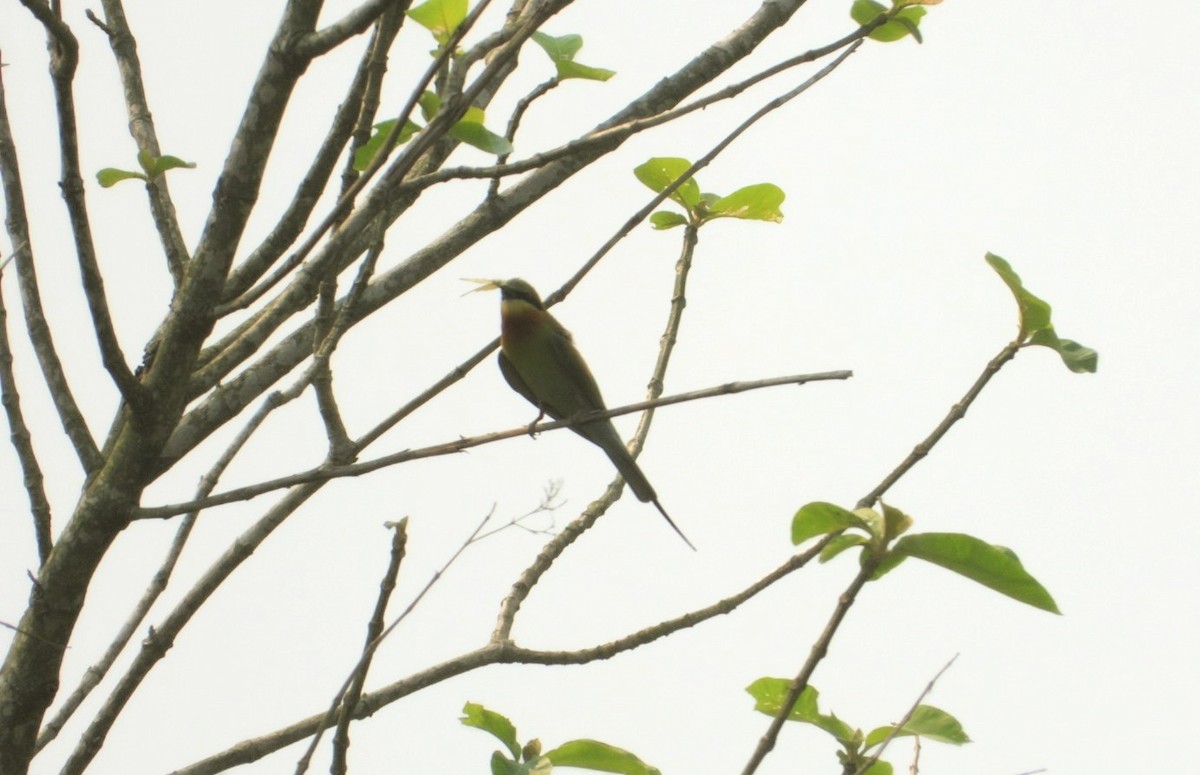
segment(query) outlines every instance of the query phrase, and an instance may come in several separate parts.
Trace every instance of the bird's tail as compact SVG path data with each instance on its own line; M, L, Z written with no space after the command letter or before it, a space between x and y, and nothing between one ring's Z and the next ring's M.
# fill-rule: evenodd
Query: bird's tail
M613 434L618 440L618 444L604 444L600 445L639 501L652 503L671 527L692 550L696 552L696 548L670 517L658 501L656 493L632 456L616 434L614 428Z
M657 499L653 499L653 504L671 527L688 546L694 551L698 551L694 544L688 539L663 508Z

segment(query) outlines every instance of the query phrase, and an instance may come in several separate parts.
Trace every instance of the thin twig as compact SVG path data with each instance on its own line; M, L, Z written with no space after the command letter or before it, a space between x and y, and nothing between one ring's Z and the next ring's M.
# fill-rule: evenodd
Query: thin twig
M556 76L537 85L527 94L518 100L511 115L506 128L505 137L511 145L515 139L517 130L525 113L534 101L560 85L561 80ZM494 199L498 193L501 175L495 175L490 180L486 195L486 199ZM496 167L504 167L510 154L504 153L497 156Z
M919 695L899 722L893 725L887 737L880 743L877 751L862 765L855 771L854 775L863 775L877 762L893 739L901 732L911 719L927 696L931 693L936 683L941 677L954 663L958 657L957 653L933 676L924 689Z
M696 161L674 181L628 219L592 257L575 274L572 279L556 292L547 297L546 304L550 306L567 293L589 272L602 257L635 228L643 223L648 216L684 183L693 178L698 171L706 167L743 133L768 114L786 104L822 80L858 49L862 42L859 38L835 59L795 88L771 100L736 127Z
M30 504L30 510L40 565L44 564L53 546L51 527L51 509L45 491L43 473L35 452L30 431L24 420L20 399L20 393L13 369L13 358L8 335L6 306L0 293L0 402L3 406L10 431L10 440L22 470L24 488ZM13 256L0 260L0 292L3 288L3 268Z
M90 19L104 29L118 66L122 81L130 133L140 151L157 158L162 154L144 86L144 81L133 34L129 26L122 4L119 0L102 0L106 21L103 25L90 14ZM147 181L145 187L152 216L166 259L168 269L177 288L182 285L184 273L190 258L164 174Z
M482 648L470 651L363 695L354 713L356 718L363 718L396 701L455 676L494 664L512 664L575 665L604 660L733 611L777 582L805 566L819 554L819 547L812 547L791 557L780 566L742 590L714 603L598 646L571 651L547 651L523 648L509 642L494 640ZM231 748L173 772L172 775L214 775L238 765L250 763L312 735L322 726L330 723L327 712L323 711L268 734L244 740Z
M830 644L841 623L856 599L857 594L873 575L880 559L870 555L864 561L856 576L839 597L837 604L824 629L810 650L810 654L789 686L788 692L780 708L742 771L742 775L752 775L766 756L775 746L779 733L804 689L809 685L809 681L817 666L827 653Z
M396 453L368 461L345 465L323 465L307 471L232 490L206 498L183 503L141 508L134 515L134 519L165 518L187 512L252 498L274 490L363 474L413 460L452 454L486 444L527 435L532 430L535 434L561 429L580 423L642 411L646 409L782 385L848 379L853 373L842 370L730 383L713 387L635 403L599 412L590 412L568 420L548 422L470 437L463 437L450 442Z
M366 642L364 646L363 657L355 671L350 685L342 696L333 741L333 761L330 771L336 775L344 775L348 771L346 757L349 744L349 729L354 708L360 699L374 649L372 645L383 631L387 605L395 588L400 567L406 552L408 518L404 517L396 523L390 523L393 533L389 564L382 579L374 611L368 624ZM297 772L302 774L302 770L298 767ZM314 748L317 739L314 735Z
M365 674L375 653L384 640L406 619L469 546L477 540L483 528L491 517L489 512L466 539L438 570L433 573L427 582L395 620L368 642L355 666L338 691L324 718L314 731L314 738L301 760L304 767L318 744L323 731L330 726L336 716L341 724L343 717L348 725L350 719L361 718L355 713L362 700L360 675L365 681ZM350 691L357 684L357 697L350 701ZM301 775L304 770L298 763L296 775ZM406 524L407 517L401 521Z
M979 396L986 385L1005 364L1013 358L1021 347L1019 339L1008 344L994 357L989 361L980 375L959 401L953 405L946 416L925 439L915 446L908 456L869 493L857 502L856 508L870 508L904 475L926 456L945 435L955 423L965 417L967 410Z
M788 69L815 61L864 39L874 27L861 28L837 41L773 65L743 80L681 106L664 112L603 127L555 148L540 152L514 162L481 167L453 167L411 178L400 185L400 190L417 189L456 179L497 178L511 176L539 168L559 159L577 154L594 147L619 143L638 133L673 121L722 101L736 97L753 86Z

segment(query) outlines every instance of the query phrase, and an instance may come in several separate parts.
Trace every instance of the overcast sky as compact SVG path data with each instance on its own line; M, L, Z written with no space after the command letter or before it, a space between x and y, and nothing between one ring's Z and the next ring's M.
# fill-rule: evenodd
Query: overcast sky
M1013 299L982 258L995 251L1053 308L1057 332L1100 351L1097 375L1071 375L1048 349L1026 350L1002 370L964 420L887 498L916 518L915 531L965 532L1012 548L1058 601L1063 617L1036 611L939 569L909 563L863 593L814 678L824 709L865 730L898 719L942 665L959 655L927 701L956 715L975 742L960 749L925 743L921 773L1179 772L1198 724L1198 522L1190 513L1198 463L1196 214L1200 211L1200 56L1185 36L1200 24L1197 4L1176 0L1152 6L946 0L922 24L926 42L869 43L818 86L746 134L698 179L706 192L771 181L787 192L782 224L719 222L703 228L667 393L798 372L853 369L853 379L709 400L660 411L641 462L664 504L700 551L688 552L649 506L625 496L534 590L513 634L523 645L570 649L605 642L733 593L786 559L791 514L809 500L854 505L936 425L1016 330ZM410 516L412 541L393 608L405 605L491 508L503 520L532 508L548 480L562 480L560 526L600 493L613 474L607 459L573 434L549 432L328 486L256 553L200 614L136 696L95 763L94 772L166 772L322 709L354 661L389 546L383 522ZM467 700L498 710L548 747L584 736L627 748L667 773L737 773L768 723L742 690L760 675L793 676L855 569L850 555L797 574L735 613L604 663L568 668L495 668L468 674L385 709L359 726L350 759L359 771L485 772L494 741L456 721ZM497 298L462 295L462 277L519 277L552 291L650 197L630 171L651 156L698 157L753 109L807 77L808 70L776 78L739 99L632 141L350 335L333 364L351 432L365 430L496 334ZM161 3L127 2L163 150L199 164L170 178L186 238L194 246L248 88L280 3ZM610 83L566 83L532 112L517 151L551 146L597 123L750 15L756 2L578 3L546 26L550 34L582 33L581 62L618 71ZM115 400L89 337L56 185L57 161L42 31L21 6L0 4L0 48L48 312L94 434L103 435ZM668 307L680 234L645 227L623 242L555 313L574 333L612 405L641 399ZM483 644L499 600L547 538L511 529L470 549L379 653L369 689ZM138 184L102 190L89 178L87 193L121 340L133 357L164 313L169 283ZM175 523L144 522L126 531L102 566L66 662L66 687L93 661L155 569ZM529 422L532 408L507 388L491 360L372 448L372 456ZM316 63L296 96L245 246L263 237L335 106L357 50ZM78 91L85 171L134 165L115 68L102 36L68 3L83 49ZM2 284L22 382L59 529L78 493L79 473L48 406L19 322L19 296L10 267ZM19 471L8 447L0 449L0 621L18 620L36 558ZM229 474L230 487L319 463L322 430L308 398L283 412ZM727 83L851 31L847 1L812 0L796 20L721 81ZM267 498L207 512L152 623L269 503ZM394 266L476 204L480 188L458 184L433 193L391 233L382 265ZM838 771L829 738L801 726L787 729L761 773ZM147 493L145 505L185 500L225 435ZM549 75L533 51L490 112L498 128L521 92ZM55 773L100 699L94 697L34 769ZM424 66L431 43L413 26L393 71ZM300 751L291 748L244 770L289 773ZM911 748L902 742L888 756L904 772ZM461 149L461 163L487 163L480 151ZM402 103L397 83L382 112Z

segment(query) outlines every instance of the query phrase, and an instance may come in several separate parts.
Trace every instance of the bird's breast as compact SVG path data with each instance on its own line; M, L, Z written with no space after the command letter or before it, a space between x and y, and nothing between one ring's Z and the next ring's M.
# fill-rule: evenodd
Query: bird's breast
M505 351L510 351L513 347L517 347L534 337L542 323L545 313L521 302L505 301L501 307L501 344Z

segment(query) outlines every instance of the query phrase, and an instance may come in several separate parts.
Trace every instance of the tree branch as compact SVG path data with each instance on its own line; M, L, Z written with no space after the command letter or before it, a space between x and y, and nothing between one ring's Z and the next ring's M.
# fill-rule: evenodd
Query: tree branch
M6 305L0 292L0 402L3 406L10 430L10 439L23 473L24 485L29 502L39 560L44 563L52 548L51 512L44 488L44 478L32 444L31 434L25 423L20 404L20 396L12 366L13 359L8 336ZM9 262L6 258L0 265L0 291L3 286L3 268Z
M382 307L487 235L507 224L512 218L587 165L619 146L618 140L576 156L552 162L479 207L434 242L413 254L400 266L382 275L368 288L356 318L364 317ZM600 125L599 130L667 110L751 52L768 34L784 24L801 6L804 0L783 0L761 6L745 24L674 73L655 84L650 90ZM218 389L185 419L168 449L168 459L185 452L305 357L303 333L299 338L287 337L249 369L255 373L240 375ZM192 381L193 397L210 388L265 342L286 316L280 316L246 332ZM337 234L325 248L325 252L349 256L361 247L342 242Z
M106 18L102 28L106 33L122 79L130 132L138 148L156 158L162 155L146 94L135 40L120 0L101 0ZM181 232L165 175L160 175L146 182L146 189L153 219L166 257L168 269L177 288L182 284L184 272L189 259L188 251Z
M59 127L59 145L62 176L60 184L68 214L84 291L103 364L127 403L137 411L144 409L145 397L140 385L129 368L116 337L93 241L80 168L77 126L73 93L74 76L78 62L78 43L66 24L44 24L50 42L51 62L50 67Z
M368 624L366 641L361 659L353 673L350 685L340 696L341 704L337 714L337 723L333 741L333 762L330 769L334 775L346 775L348 770L346 756L349 745L349 727L353 717L353 710L360 700L372 657L377 647L375 643L384 632L384 619L388 603L395 588L400 566L406 553L407 535L407 516L389 526L394 530L389 564L382 580L374 611ZM318 738L314 738L314 747Z
M947 415L924 440L917 444L907 457L870 492L857 503L858 508L870 508L904 475L926 456L945 435L955 423L965 417L968 408L976 400L993 376L1009 361L1013 358L1022 345L1018 340L1009 343L994 357L988 363L980 375L960 400L952 406Z
M354 78L334 116L327 134L287 208L277 221L268 237L240 264L233 269L225 286L222 303L227 303L242 294L270 268L303 230L330 178L346 142L357 133L367 134L376 111L388 52L399 30L403 14L399 14L394 21L388 16L376 29L371 43L364 52ZM212 354L206 351L201 353L200 362L204 363ZM347 191L352 180L343 185L343 192ZM363 141L356 141L351 145L352 150Z
M188 512L253 498L271 491L341 478L356 476L413 460L452 454L483 445L535 433L547 432L598 419L623 415L656 407L787 384L805 384L809 382L848 379L852 374L848 371L833 371L728 383L709 388L631 404L602 412L588 412L570 420L547 422L469 437L462 437L450 442L386 455L374 460L345 465L324 465L302 472L239 488L206 498L184 503L138 509L135 519L165 518Z
M817 666L827 653L829 645L861 589L870 580L878 565L880 557L870 555L864 561L856 576L840 596L837 604L823 631L812 647L809 656L792 682L782 705L742 771L742 775L753 775L765 757L774 747L779 733L804 689L809 685L809 681ZM809 550L820 552L826 542L821 541Z
M367 0L335 22L300 39L296 45L297 52L308 58L315 58L329 52L343 43L365 31L374 24L386 13L398 13L401 18L411 5L412 0Z
M795 555L762 578L735 594L709 605L641 630L606 644L572 651L546 651L521 647L507 641L492 640L488 645L453 658L363 695L353 714L356 719L366 718L391 703L453 677L493 664L532 664L555 665L582 664L607 659L722 615L730 613L772 585L803 567L819 554L819 547L814 547ZM332 722L324 712L309 716L286 727L258 737L244 740L227 750L175 771L171 775L213 775L239 765L251 763L316 733L322 725L327 726Z
M100 659L86 670L80 683L38 735L36 750L40 750L55 738L77 709L107 674L154 603L165 589L196 521L197 512L188 512L181 521L171 545L164 559L135 608ZM302 388L290 394L272 392L200 480L196 492L197 499L209 496L233 460L272 412L300 395ZM98 733L98 715L81 737L74 755L80 755L81 747L95 739L97 748L107 731L107 725ZM113 701L110 697L105 706Z
M458 44L492 0L481 0L458 27L415 85L379 151L359 177L341 195L329 212L286 261L261 283L217 308L217 315L222 316L253 303L300 266L332 228L346 219L353 203L371 180L383 167L394 145L425 89L449 59ZM397 175L401 178L411 170L436 141L440 140L466 110L468 105L444 105L438 115L413 137L384 176ZM307 272L300 272L289 290L306 295L313 290L313 278L328 270L322 265L333 263L328 258L323 262L319 256L310 265ZM378 214L381 184L369 202L361 208L355 224L343 225L343 229L356 233L373 225ZM290 313L298 308L276 303L272 308ZM260 325L272 319L264 316L256 322ZM323 255L337 254L327 249ZM344 262L333 271L338 271L345 266ZM351 261L358 251L350 253Z
M18 160L9 122L3 78L0 73L0 180L3 184L6 207L6 221L11 243L15 246L14 257L27 331L48 389L65 432L74 447L84 471L89 473L101 466L102 458L67 382L42 305L32 254L31 241ZM24 0L28 6L33 0Z
M879 745L878 749L859 767L855 770L854 775L865 775L879 759L893 739L899 734L912 718L924 700L932 691L936 683L941 677L954 663L958 657L957 653L935 674L904 715L899 722L895 723L887 736Z

